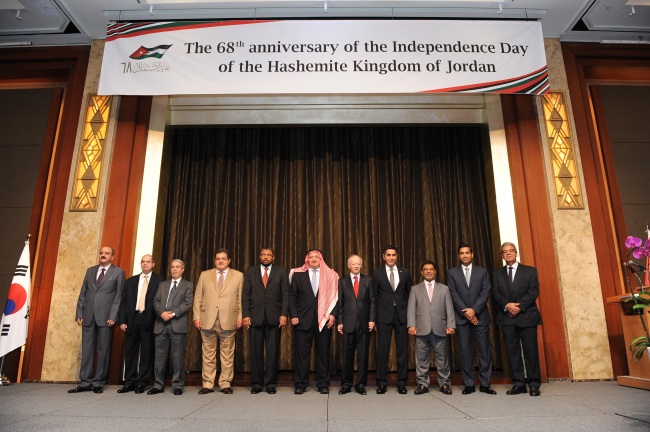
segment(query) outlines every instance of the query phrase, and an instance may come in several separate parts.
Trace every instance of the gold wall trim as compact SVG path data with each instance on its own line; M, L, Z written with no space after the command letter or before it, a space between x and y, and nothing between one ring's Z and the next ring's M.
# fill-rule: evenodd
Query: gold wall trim
M571 130L571 122L563 92L553 92L542 96L542 102L547 141L553 173L555 189L556 203L559 209L584 209L584 205L580 183L580 175L575 150L575 145Z
M101 172L103 164L112 98L111 96L88 95L87 105L76 171L70 206L70 211L97 211Z

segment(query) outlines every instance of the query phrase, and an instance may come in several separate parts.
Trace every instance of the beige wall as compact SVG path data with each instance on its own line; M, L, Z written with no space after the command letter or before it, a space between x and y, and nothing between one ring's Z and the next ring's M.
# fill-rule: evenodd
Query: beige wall
M551 206L551 212L559 280L566 330L571 378L577 380L609 379L613 377L608 338L592 229L588 203L583 180L581 186L585 206L584 210L565 209L559 210L556 204L550 153L547 145L544 151L546 166L548 199ZM545 43L551 90L563 92L570 109L571 104L560 42L556 39L545 39ZM578 160L578 168L581 173L582 168L572 115L570 113L574 140L574 147ZM540 115L540 125L541 143L546 144L545 129L541 115L541 101L537 101Z
M107 180L110 169L112 142L112 127L109 127L102 172L98 212L75 212L65 211L63 219L48 325L42 371L42 381L78 381L81 356L81 328L75 322L75 311L80 288L87 268L98 263L98 255L103 223ZM82 110L86 108L87 95L97 92L99 75L103 50L103 41L94 42L91 52L86 80ZM85 117L83 112L80 116L72 168L70 176L68 197L65 208L69 209L72 180L76 173L76 164L81 138L81 127ZM113 123L117 104L117 99L113 105L111 119Z
M509 169L498 96L469 95L300 96L270 97L220 97L216 96L155 98L147 154L157 155L164 140L164 124L248 124L385 122L396 123L486 123L489 127L492 152L501 193L512 194L506 179L501 178ZM586 196L584 210L558 210L552 206L553 237L555 241L572 379L612 379L612 371L592 233ZM80 285L86 268L95 264L101 236L105 191L102 187L99 211L94 213L66 213L64 217L44 359L43 380L68 381L77 380L80 360L80 330L74 322L74 312ZM569 98L559 40L545 40L552 91L561 90ZM92 49L86 88L87 93L96 91L100 68L103 42L95 42ZM148 249L153 243L152 230L137 230L136 251ZM512 199L506 199L497 204L501 220L514 213ZM510 221L502 227L501 238L510 240L516 237L516 221ZM551 167L546 148L549 199L554 195ZM155 160L147 177L159 175L159 160ZM105 185L110 160L108 156L103 175ZM544 132L540 117L540 135ZM110 156L110 139L106 155ZM205 106L204 110L197 110L196 106ZM142 199L156 199L153 195Z

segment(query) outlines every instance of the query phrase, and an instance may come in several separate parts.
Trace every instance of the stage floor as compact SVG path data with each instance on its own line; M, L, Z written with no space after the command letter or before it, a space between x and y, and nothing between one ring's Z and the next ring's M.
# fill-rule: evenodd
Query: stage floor
M198 395L199 386L186 387L183 395L175 397L167 387L164 393L156 395L117 394L118 385L105 386L103 394L84 393L68 395L67 390L75 386L68 384L26 383L0 388L0 431L38 431L93 432L166 431L188 431L192 430L221 431L336 432L343 431L367 432L388 431L499 431L587 431L591 432L620 431L650 431L648 408L650 392L616 385L615 381L574 383L560 382L542 384L540 397L531 397L526 394L511 396L505 395L509 385L497 384L492 387L499 393L494 396L478 393L462 396L460 387L454 386L452 395L447 396L434 389L428 394L416 396L411 385L408 395L399 395L393 386L385 395L376 395L374 386L369 387L367 397L356 394L338 395L335 387L329 395L320 395L312 386L304 395L294 395L291 388L282 386L274 396L264 393L252 395L247 387L235 387L233 396L217 392L206 395Z

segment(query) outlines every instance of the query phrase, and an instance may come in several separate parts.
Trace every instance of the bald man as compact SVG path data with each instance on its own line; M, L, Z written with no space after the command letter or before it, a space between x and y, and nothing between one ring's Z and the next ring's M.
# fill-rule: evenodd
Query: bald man
M162 276L153 272L155 265L152 255L148 254L141 257L141 273L133 276L126 280L120 306L119 319L120 328L125 334L125 365L124 386L116 391L121 394L133 391L137 394L142 394L151 377L153 364L153 328L156 317L153 307L153 302L159 283L164 280Z

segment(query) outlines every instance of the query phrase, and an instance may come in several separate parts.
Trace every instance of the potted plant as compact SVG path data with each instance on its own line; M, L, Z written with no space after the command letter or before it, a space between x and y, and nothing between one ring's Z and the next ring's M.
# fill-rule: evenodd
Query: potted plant
M625 302L634 302L633 310L638 311L645 334L644 336L640 336L631 341L629 348L633 357L638 363L646 351L650 357L650 336L644 318L645 310L650 308L650 292L643 290L643 282L640 293L635 293L632 287L629 274L631 272L636 275L636 273L630 268L634 266L643 270L646 274L647 280L647 270L629 259L631 255L638 259L650 256L650 237L644 244L640 238L629 236L626 240L625 244L628 249L627 259L624 265L628 271L626 273L627 282L631 297Z

